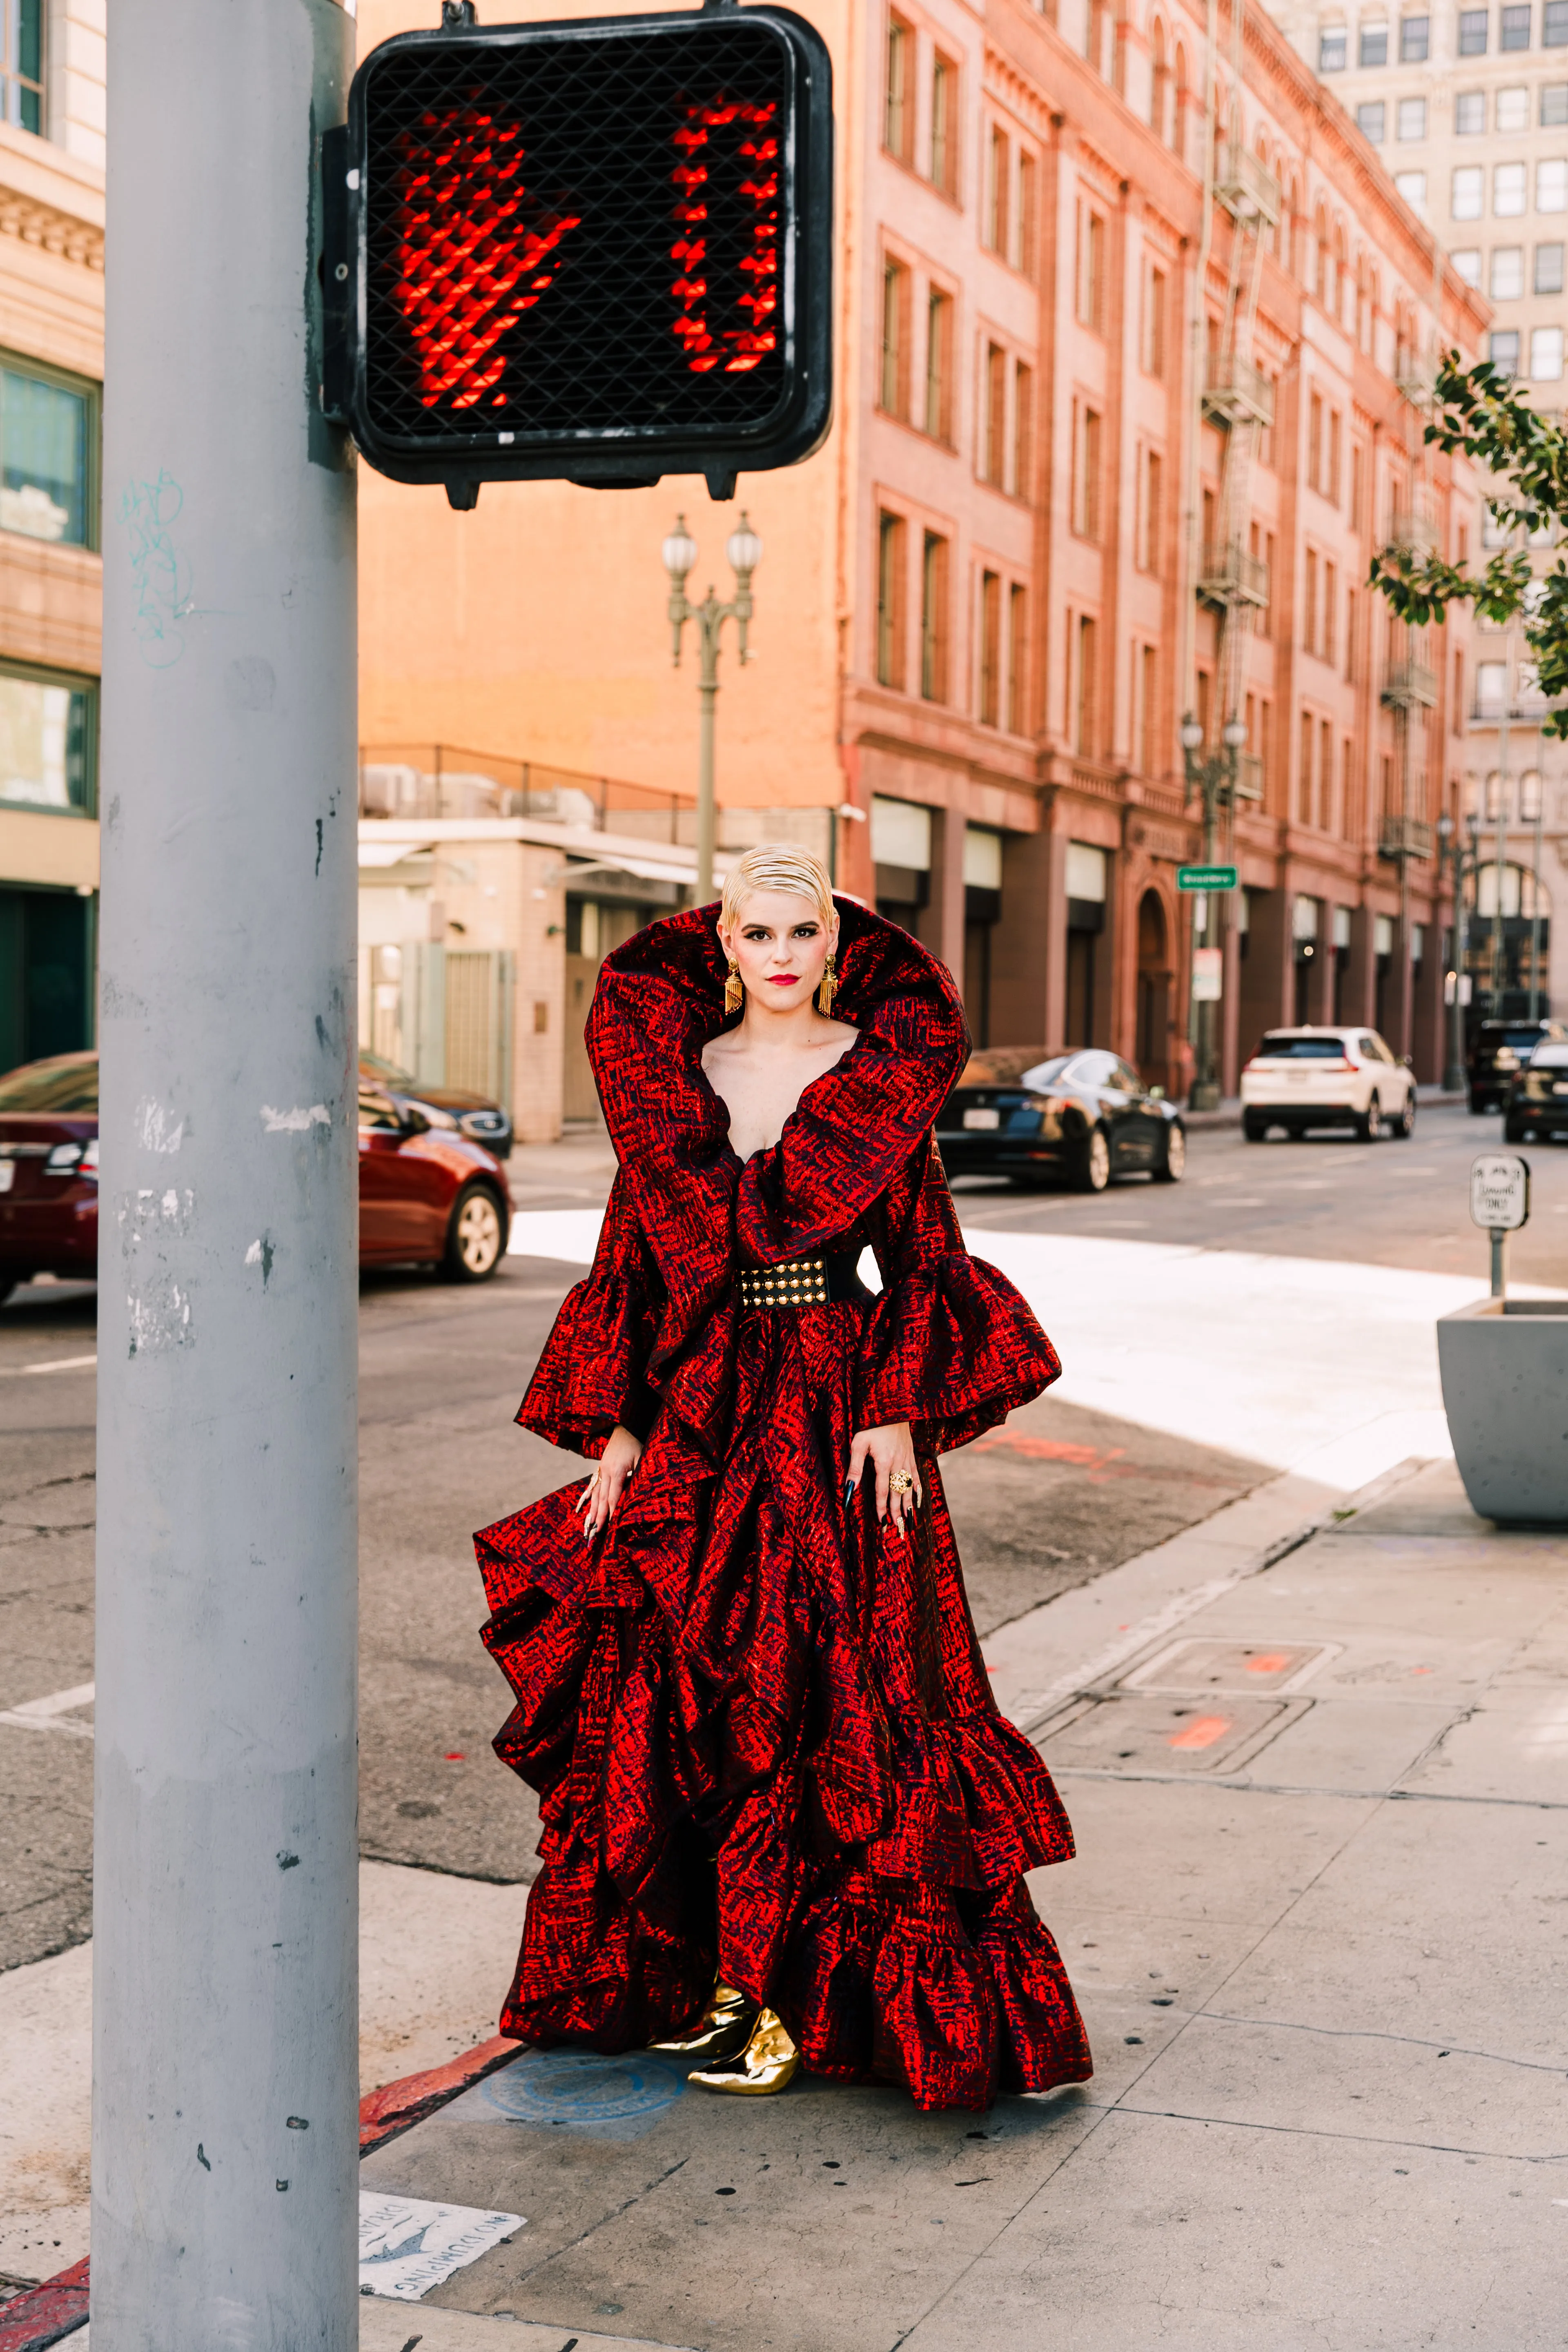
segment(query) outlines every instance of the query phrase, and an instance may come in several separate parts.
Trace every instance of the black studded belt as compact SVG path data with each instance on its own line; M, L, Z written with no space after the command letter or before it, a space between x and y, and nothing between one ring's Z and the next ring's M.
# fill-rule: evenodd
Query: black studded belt
M737 1278L742 1305L749 1308L785 1308L830 1303L829 1262L822 1257L770 1266L742 1266L738 1270Z

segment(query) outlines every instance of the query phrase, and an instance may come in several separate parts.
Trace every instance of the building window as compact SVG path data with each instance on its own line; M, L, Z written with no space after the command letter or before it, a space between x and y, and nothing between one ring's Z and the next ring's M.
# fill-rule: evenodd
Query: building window
M1321 659L1331 665L1335 658L1336 644L1337 594L1337 570L1332 562L1324 562L1321 635L1319 650Z
M911 26L892 14L888 19L884 142L887 152L907 163L911 158L914 124L912 79L915 37Z
M1511 377L1518 374L1520 358L1521 338L1518 330L1493 331L1489 337L1489 361L1503 376Z
M887 414L902 419L908 416L909 387L909 317L911 273L900 263L888 261L884 263L882 301L882 337L879 404Z
M951 296L932 287L928 292L924 429L931 436L948 444L952 439L952 395L954 304Z
M1493 213L1496 217L1512 217L1524 214L1527 203L1527 165L1522 162L1498 163L1494 168Z
M1300 717L1300 770L1298 782L1298 821L1303 824L1310 823L1312 801L1312 772L1315 728L1311 716L1303 710Z
M1144 776L1153 777L1159 769L1158 656L1156 647L1144 644L1139 654L1139 763Z
M1308 550L1304 561L1304 584L1302 603L1302 646L1307 653L1316 654L1319 620L1319 597L1318 593L1319 561L1315 551Z
M1458 54L1462 57L1483 55L1487 52L1489 42L1489 9L1461 9L1458 18Z
M1101 420L1099 413L1082 404L1076 404L1072 499L1073 528L1079 536L1091 541L1099 538L1099 500Z
M1535 249L1533 289L1537 295L1554 295L1563 293L1564 286L1564 245L1561 242L1539 244Z
M43 132L44 62L43 50L44 0L9 0L0 19L0 56L4 75L4 114L5 121L37 135Z
M1138 553L1139 567L1148 573L1156 573L1160 567L1163 539L1163 460L1160 453L1149 449L1144 455Z
M1408 16L1402 19L1400 29L1400 59L1402 63L1425 62L1429 56L1429 16Z
M1009 732L1021 735L1029 733L1027 691L1028 671L1028 640L1027 590L1018 583L1010 588L1008 604L1009 647L1007 726Z
M1405 171L1394 173L1394 184L1399 195L1415 209L1424 208L1426 198L1426 173L1423 171Z
M924 699L943 703L948 698L949 541L928 530L923 539L921 576L921 691Z
M1486 100L1484 91L1468 91L1458 95L1455 101L1455 131L1458 135L1483 135L1486 128Z
M958 170L958 68L952 61L939 52L933 58L931 79L931 107L930 142L930 177L933 185L950 196L956 194Z
M1079 205L1075 310L1078 322L1097 331L1100 327L1104 230L1103 219L1086 205Z
M1531 332L1530 372L1531 380L1538 382L1560 382L1563 373L1563 330L1558 326L1534 328Z
M1320 73L1326 74L1345 70L1347 59L1347 36L1345 28L1342 26L1323 29L1320 36Z
M1558 127L1568 126L1568 82L1546 85L1542 88L1540 121L1542 127Z
M1524 291L1524 256L1522 247L1494 247L1491 255L1489 289L1492 300L1519 299Z
M58 674L8 666L0 670L0 803L90 816L96 805L96 751L97 686L90 681L62 678Z
M0 528L47 541L91 547L98 545L97 477L99 391L68 378L8 363L0 372Z
M1500 20L1500 49L1504 52L1528 50L1531 45L1532 8L1529 0L1523 0L1523 5L1509 5L1501 7Z
M999 722L1002 608L1002 583L999 574L987 569L981 573L980 594L980 638L979 718L982 724L995 726Z
M1077 630L1077 699L1073 734L1076 751L1083 757L1094 757L1097 740L1095 719L1097 682L1097 629L1093 617L1079 615Z
M879 684L900 689L904 684L904 575L906 527L902 518L883 510L879 519L876 676Z
M1163 377L1165 372L1166 298L1167 285L1165 273L1152 267L1145 269L1142 361L1144 372L1154 378Z
M1396 136L1401 142L1426 139L1427 130L1426 101L1424 97L1402 99L1398 103L1396 116Z
M1455 220L1473 220L1482 217L1484 200L1484 175L1482 166L1456 166L1452 175L1451 213Z
M1358 55L1361 68L1385 67L1388 60L1388 26L1384 24L1363 26L1360 32Z
M1543 214L1561 213L1568 209L1568 162L1562 159L1546 159L1537 165L1536 210Z
M1018 215L1016 235L1016 265L1023 275L1033 279L1037 267L1037 162L1033 154L1026 151L1020 152L1018 167Z
M981 478L997 487L1003 487L1005 443L1006 354L1002 346L988 342L985 348L984 393L984 424Z
M1467 284L1477 289L1481 285L1482 267L1482 257L1480 249L1477 247L1453 249L1449 257L1457 275Z
M1010 146L1006 134L994 126L988 138L987 179L984 240L993 252L1004 257L1008 253Z
M1385 136L1386 108L1384 100L1358 103L1356 110L1356 120L1358 130L1372 144L1383 143Z
M1034 414L1034 384L1032 369L1020 362L1015 370L1012 489L1018 498L1031 498Z
M1568 0L1545 0L1542 21L1542 47L1568 47Z
M1530 91L1525 86L1509 86L1499 90L1496 97L1495 127L1499 132L1513 133L1527 131L1530 126Z

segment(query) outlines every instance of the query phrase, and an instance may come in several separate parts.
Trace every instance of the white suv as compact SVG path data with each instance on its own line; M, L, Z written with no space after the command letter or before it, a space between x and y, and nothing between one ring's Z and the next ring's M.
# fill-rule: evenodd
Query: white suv
M1247 1141L1261 1142L1272 1126L1300 1137L1312 1128L1352 1125L1363 1141L1374 1141L1386 1135L1407 1139L1414 1130L1416 1107L1416 1082L1407 1063L1401 1063L1376 1032L1357 1027L1303 1027L1268 1031L1241 1074L1242 1125Z

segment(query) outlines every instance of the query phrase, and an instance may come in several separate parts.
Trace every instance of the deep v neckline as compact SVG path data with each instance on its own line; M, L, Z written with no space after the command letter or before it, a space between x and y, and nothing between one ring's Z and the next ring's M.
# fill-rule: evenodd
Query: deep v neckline
M858 1027L852 1039L829 1066L805 1084L782 1124L778 1138L742 1159L733 1145L731 1133L731 1114L725 1099L718 1091L701 1059L710 1039L698 1047L694 1066L696 1074L717 1110L722 1151L742 1170L779 1150L784 1141L791 1125L799 1116L815 1089L840 1074L864 1042L868 1032Z

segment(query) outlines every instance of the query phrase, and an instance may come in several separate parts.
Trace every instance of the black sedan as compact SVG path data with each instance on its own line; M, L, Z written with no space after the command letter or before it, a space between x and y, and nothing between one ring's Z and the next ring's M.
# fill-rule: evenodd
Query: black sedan
M444 1086L427 1087L376 1053L362 1048L359 1058L361 1078L374 1087L378 1087L415 1102L449 1114L462 1134L504 1161L510 1154L514 1139L513 1122L507 1109L481 1094Z
M1541 1044L1568 1042L1568 1025L1551 1018L1532 1021L1488 1020L1480 1024L1470 1044L1468 1058L1468 1107L1472 1114L1508 1108L1511 1089L1519 1074Z
M1515 1075L1505 1105L1504 1134L1509 1142L1521 1142L1532 1134L1546 1139L1568 1131L1568 1042L1552 1040L1536 1045L1524 1069Z
M1107 1050L1088 1048L1046 1056L1016 1070L1024 1055L980 1053L973 1057L937 1118L937 1143L947 1175L1003 1176L1027 1186L1062 1180L1084 1191L1101 1192L1115 1175L1137 1170L1163 1181L1177 1181L1184 1172L1185 1136L1180 1114L1159 1089L1148 1089L1127 1062Z

